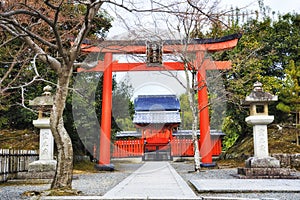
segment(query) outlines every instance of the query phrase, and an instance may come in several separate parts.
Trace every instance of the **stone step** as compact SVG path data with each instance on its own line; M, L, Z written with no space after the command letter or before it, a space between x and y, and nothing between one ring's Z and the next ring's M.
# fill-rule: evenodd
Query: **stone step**
M157 151L153 152L145 152L143 158L144 161L165 161L172 160L172 158L170 154L170 152L166 151Z
M238 177L241 178L251 178L272 179L299 179L300 177L293 174L293 170L286 168L250 168L244 167L246 168L238 168Z
M45 172L33 172L35 173L31 172L18 172L17 175L16 179L53 179L55 174L55 171L49 171Z

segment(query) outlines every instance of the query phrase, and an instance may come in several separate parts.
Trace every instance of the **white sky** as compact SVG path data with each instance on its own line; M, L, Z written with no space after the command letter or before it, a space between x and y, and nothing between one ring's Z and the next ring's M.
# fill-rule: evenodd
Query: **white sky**
M111 15L113 15L115 19L113 23L113 27L109 30L108 38L112 38L121 33L127 32L127 29L123 22L136 24L141 22L143 26L149 26L153 25L153 17L149 13L148 15L144 13L139 15L138 19L133 19L133 15L123 9L118 9L117 12L108 9ZM290 12L295 12L300 13L300 0L264 0L264 5L270 7L271 11L282 14ZM258 10L259 8L258 4L258 0L220 0L220 9L224 10L228 10L232 7L237 8L235 7L244 8L250 10ZM121 15L126 20L122 21L115 16L115 12ZM136 0L134 1L140 2L141 1ZM162 2L168 0L161 0Z
M290 12L294 12L300 13L300 1L298 0L264 0L264 3L265 5L270 7L272 11L279 12L282 14ZM232 4L233 4L233 7L239 6L240 7L251 5L250 7L256 8L257 10L258 6L257 0L235 0L237 1L229 0L220 0L220 2L226 6L230 5L229 6L229 9Z

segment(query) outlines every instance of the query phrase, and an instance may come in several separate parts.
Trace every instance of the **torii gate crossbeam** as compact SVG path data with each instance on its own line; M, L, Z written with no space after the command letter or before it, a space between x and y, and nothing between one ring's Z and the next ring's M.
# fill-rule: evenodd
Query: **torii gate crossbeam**
M78 72L93 72L99 71L103 72L104 79L103 83L102 110L101 128L100 133L99 164L100 168L111 168L110 159L111 118L112 102L112 72L131 71L148 71L185 70L185 64L181 62L165 62L160 65L153 65L149 66L145 63L120 63L117 61L113 61L113 54L145 54L146 50L145 41L104 41L97 47L86 44L82 46L82 51L87 53L94 52L99 52L104 53L104 61L99 61L97 66L91 69L78 68ZM231 68L231 61L211 61L208 59L204 58L204 52L213 52L231 49L236 46L241 34L236 34L220 38L212 39L192 40L186 47L184 51L195 52L196 56L192 66L198 70L197 77L199 85L198 96L198 101L200 132L200 154L202 158L202 166L212 166L212 147L210 135L209 109L208 104L208 95L206 83L206 70L223 70ZM181 41L175 41L167 40L163 47L163 53L175 53L182 52L183 44L180 44Z

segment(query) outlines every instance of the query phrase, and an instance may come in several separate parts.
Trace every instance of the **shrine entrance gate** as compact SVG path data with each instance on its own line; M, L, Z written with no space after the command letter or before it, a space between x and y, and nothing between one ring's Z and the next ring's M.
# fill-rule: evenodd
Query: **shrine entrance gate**
M210 130L208 99L208 93L206 83L206 70L226 70L231 68L231 61L212 61L204 56L206 52L210 53L232 49L236 46L241 34L234 34L229 36L213 39L193 39L187 44L182 44L182 40L169 40L161 41L163 44L162 48L156 47L148 49L147 50L146 41L103 41L97 46L93 46L86 44L82 44L82 51L88 53L96 52L104 54L104 61L99 61L97 66L91 69L78 68L78 72L103 72L103 84L102 107L101 127L100 134L99 160L98 166L110 166L111 121L112 101L112 72L145 71L179 71L186 70L186 63L182 62L163 62L160 55L165 54L170 54L195 53L195 59L189 63L189 66L197 70L198 88L198 102L199 115L200 133L200 154L202 158L202 166L209 166L213 165L212 158L212 148ZM113 54L145 54L148 56L154 56L155 59L147 57L147 62L129 63L120 63L117 61L113 61Z

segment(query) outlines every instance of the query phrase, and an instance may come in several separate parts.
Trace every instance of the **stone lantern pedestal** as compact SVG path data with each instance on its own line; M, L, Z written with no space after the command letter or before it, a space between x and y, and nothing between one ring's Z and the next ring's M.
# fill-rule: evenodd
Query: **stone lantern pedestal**
M277 96L274 96L269 93L263 91L261 83L257 82L254 85L254 89L249 96L246 97L245 102L246 105L250 105L250 115L245 120L248 124L253 125L254 156L249 158L245 162L245 168L238 168L238 174L239 178L292 178L290 169L280 168L280 161L273 157L269 156L268 143L268 138L267 125L273 122L274 116L268 115L268 102L273 101L277 101Z

